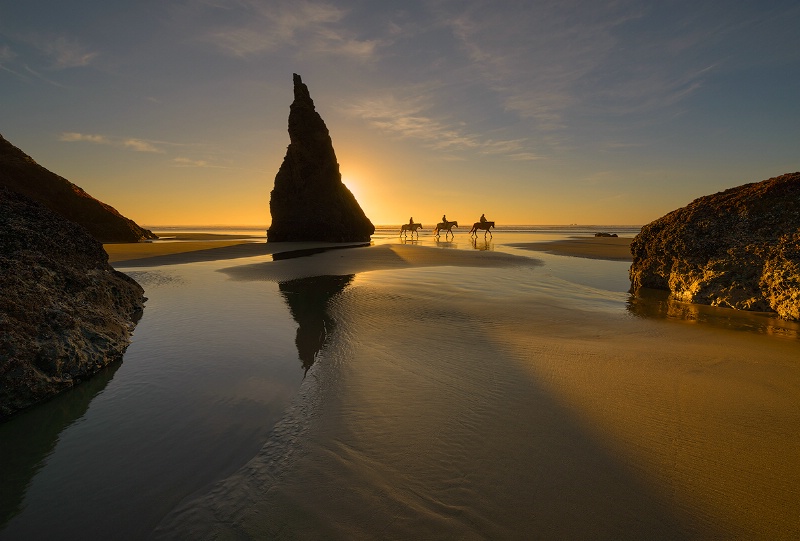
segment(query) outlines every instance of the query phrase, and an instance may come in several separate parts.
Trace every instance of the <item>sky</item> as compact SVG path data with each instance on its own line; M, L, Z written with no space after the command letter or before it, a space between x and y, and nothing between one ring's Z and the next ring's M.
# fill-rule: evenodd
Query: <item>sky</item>
M287 120L293 96L292 73L300 74L331 134L344 181L374 224L435 223L443 215L469 224L483 213L498 224L644 225L700 196L800 169L800 2L790 1L405 0L401 2L289 0L74 0L69 2L0 0L0 134L45 166L142 225L269 225L269 194L289 143Z

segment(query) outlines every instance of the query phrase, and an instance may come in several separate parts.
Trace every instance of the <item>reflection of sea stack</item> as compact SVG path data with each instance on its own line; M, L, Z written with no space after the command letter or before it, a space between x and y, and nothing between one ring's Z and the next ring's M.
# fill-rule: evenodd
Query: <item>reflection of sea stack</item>
M65 218L81 225L96 239L102 242L137 242L141 240L158 238L151 231L142 228L110 206L95 199L79 187L36 163L32 158L0 136L0 185L40 203Z
M294 73L294 100L290 107L288 127L290 142L286 155L276 177L270 200L272 223L267 233L268 242L292 241L368 242L375 228L366 216L351 192L342 182L338 163L327 127L315 108L307 87L298 75Z
M284 297L293 317L298 324L296 343L299 357L306 372L314 363L318 354L325 344L328 335L332 332L334 325L332 318L327 313L328 302L335 296L342 292L353 279L354 275L342 276L319 276L290 280L279 283L279 288Z

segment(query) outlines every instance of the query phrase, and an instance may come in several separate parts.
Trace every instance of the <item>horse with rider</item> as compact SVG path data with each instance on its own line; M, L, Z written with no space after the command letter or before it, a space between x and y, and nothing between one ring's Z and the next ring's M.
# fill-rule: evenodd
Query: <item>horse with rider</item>
M435 237L439 237L441 231L445 231L447 235L454 235L452 228L459 227L457 221L447 219L446 214L443 214L442 219L434 228L433 233ZM470 232L471 235L476 235L478 230L483 230L490 235L492 235L490 229L495 227L495 222L486 219L485 214L481 214L479 221L474 223ZM419 231L422 227L421 223L415 222L412 215L407 224L402 224L400 230L400 235L405 237L410 231L412 238L415 233L419 236Z
M487 232L490 236L493 236L490 229L496 226L494 221L489 221L485 218L485 214L482 214L478 222L474 223L472 228L470 231L470 235L476 236L478 230L484 230L486 236Z

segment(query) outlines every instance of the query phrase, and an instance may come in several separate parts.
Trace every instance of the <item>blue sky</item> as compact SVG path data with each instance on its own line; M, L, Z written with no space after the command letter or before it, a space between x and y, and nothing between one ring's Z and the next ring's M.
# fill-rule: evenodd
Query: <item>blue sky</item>
M287 119L292 96L292 73L300 73L331 133L344 179L375 224L438 220L442 213L468 223L483 213L500 224L645 224L699 196L800 169L800 4L796 2L572 1L408 1L394 4L363 1L141 0L51 2L2 0L0 10L0 133L36 160L142 224L269 224L269 193L288 144Z

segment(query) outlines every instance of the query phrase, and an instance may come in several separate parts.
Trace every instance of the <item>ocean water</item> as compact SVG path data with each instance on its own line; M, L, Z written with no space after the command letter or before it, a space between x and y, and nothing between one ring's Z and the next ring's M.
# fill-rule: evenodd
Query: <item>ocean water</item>
M256 538L361 538L388 537L518 538L558 532L578 537L660 537L753 531L751 526L730 525L702 503L675 501L643 480L649 459L627 454L585 427L602 421L581 419L574 411L605 412L608 396L599 391L579 394L598 401L578 408L567 401L576 379L565 365L589 374L607 359L616 340L633 352L624 361L648 357L648 342L666 350L664 336L681 338L675 348L700 353L686 371L740 361L689 343L742 342L740 351L770 351L776 368L764 385L798 381L797 367L785 360L800 352L797 327L762 314L739 314L674 305L662 298L634 300L628 292L627 263L563 257L510 247L506 244L590 235L598 228L521 228L498 229L491 238L471 239L461 231L450 241L423 232L417 240L400 240L395 229L378 229L374 244L403 242L449 250L504 252L530 262L506 268L425 267L325 276L280 281L234 279L223 269L272 259L268 257L124 269L145 287L148 302L123 361L83 385L0 425L3 495L0 504L0 539L205 538L212 532ZM784 453L795 451L784 427L751 434ZM634 428L617 438L635 449L676 433L642 438ZM774 469L788 481L744 479L750 486L797 481L796 470ZM797 421L783 409L767 410L779 427ZM660 481L668 492L686 488L681 476ZM599 228L631 237L637 228ZM796 495L796 490L779 485L778 494ZM605 382L612 390L622 378ZM689 506L703 512L674 511ZM658 419L666 407L650 412Z

